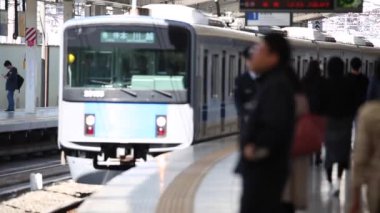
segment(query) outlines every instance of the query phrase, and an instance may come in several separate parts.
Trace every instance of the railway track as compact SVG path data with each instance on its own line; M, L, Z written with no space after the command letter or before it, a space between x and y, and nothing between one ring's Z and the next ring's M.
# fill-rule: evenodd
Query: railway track
M72 212L71 210L76 209L85 198L97 190L100 186L94 185L78 184L71 180L68 166L60 164L59 155L55 154L54 156L34 157L27 159L14 161L10 160L6 162L1 162L0 167L0 212ZM30 173L41 173L43 177L44 188L36 191L30 191Z
M51 156L46 159L42 158L34 159L27 159L23 161L13 162L9 162L4 164L0 166L0 199L3 199L16 196L21 193L29 190L30 174L35 173L41 173L43 177L44 184L49 184L58 181L66 180L70 179L69 170L66 165L61 165L59 160L57 156Z

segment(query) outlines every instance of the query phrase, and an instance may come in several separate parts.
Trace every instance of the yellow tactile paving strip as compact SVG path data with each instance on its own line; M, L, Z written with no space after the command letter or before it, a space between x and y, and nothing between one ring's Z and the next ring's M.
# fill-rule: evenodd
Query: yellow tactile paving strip
M210 169L218 162L229 155L236 151L236 145L230 145L218 151L212 153L204 157L192 164L185 170L178 175L167 188L162 195L157 206L156 213L193 213L194 209L194 201L196 192L201 182Z

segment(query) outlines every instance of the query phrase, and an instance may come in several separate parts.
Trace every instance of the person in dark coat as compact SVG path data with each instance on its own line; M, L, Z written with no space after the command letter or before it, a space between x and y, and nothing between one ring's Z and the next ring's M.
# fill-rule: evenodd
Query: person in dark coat
M4 75L4 77L6 80L6 88L7 92L8 108L4 111L13 111L15 110L14 101L14 91L18 88L17 75L18 75L17 70L12 64L11 62L7 60L7 61L4 62L4 67L8 69L8 71L6 75Z
M377 63L375 63L375 70L374 74L371 79L368 88L367 95L367 99L368 101L380 99L380 58L378 58L377 61Z
M256 93L256 82L255 84L256 77L255 73L249 69L249 65L251 54L252 46L248 46L243 52L243 56L246 62L247 71L246 71L235 79L235 88L234 92L235 104L237 110L239 122L239 128L241 133L245 130L241 130L245 127L246 120L244 118L248 118L248 113L251 106L250 102L253 98ZM241 172L241 164L238 164L235 170L236 174ZM244 147L243 142L239 136L239 146L241 150Z
M324 115L323 98L324 100L325 94L324 87L326 79L321 76L321 70L318 61L312 60L314 61L310 61L308 69L303 79L301 80L302 88L308 100L309 107L310 113L315 115L322 116ZM322 162L321 156L321 152L317 152L315 155L315 164L319 166Z
M339 196L340 181L342 177L343 171L349 169L350 165L351 143L353 117L352 110L355 106L355 97L351 94L354 94L355 90L348 79L344 77L344 63L342 59L338 57L332 57L328 63L328 74L329 76L326 82L326 91L328 91L326 98L326 112L327 120L325 146L326 150L325 167L328 180L332 189L333 189L332 174L333 164L338 163L338 182L336 185L334 195Z
M238 76L235 80L235 88L234 92L235 104L239 118L240 119L243 117L247 110L246 111L247 106L244 105L248 103L250 103L249 102L255 94L256 88L255 90L255 85L256 75L249 67L249 63L251 55L251 52L252 46L248 46L243 52L243 56L246 62L246 65L247 69L242 75Z
M351 60L350 64L352 69L350 73L348 75L347 73L347 78L350 82L354 89L353 93L354 99L355 97L355 102L352 109L352 113L355 117L359 108L365 101L369 82L368 77L361 73L362 63L362 61L358 58L356 57Z
M249 116L247 120L247 128L243 128L241 139L244 144L242 151L243 158L241 160L242 170L241 170L243 189L240 212L243 213L272 213L281 212L281 201L289 170L290 152L294 128L295 112L294 93L293 88L286 72L290 62L291 51L289 43L280 34L269 34L264 37L262 42L256 46L250 61L250 67L257 75L257 93L251 101L252 106L249 111Z

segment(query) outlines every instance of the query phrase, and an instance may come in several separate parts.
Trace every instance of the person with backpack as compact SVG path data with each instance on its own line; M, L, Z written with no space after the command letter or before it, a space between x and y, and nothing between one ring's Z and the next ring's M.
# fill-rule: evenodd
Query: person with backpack
M9 60L6 60L4 63L4 67L8 69L8 73L2 76L6 79L6 88L7 92L8 108L4 111L11 112L15 110L14 97L14 92L17 88L18 90L18 75L17 68L15 68Z

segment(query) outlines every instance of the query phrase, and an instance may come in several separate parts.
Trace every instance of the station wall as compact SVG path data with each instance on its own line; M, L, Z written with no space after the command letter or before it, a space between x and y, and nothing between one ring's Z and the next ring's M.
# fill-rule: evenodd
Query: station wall
M4 60L10 60L14 66L18 69L19 74L25 78L25 70L23 66L26 48L25 45L9 44L0 44L0 74L5 74L7 71L3 65ZM58 106L58 91L59 69L59 46L49 46L49 106ZM37 65L36 97L36 104L38 107L41 106L41 96L42 80L41 78L43 70L41 70L41 62L38 60ZM5 86L5 79L0 76L0 110L6 109L7 105ZM20 93L16 90L15 95L16 108L25 108L25 85L23 85ZM41 54L41 46L38 46L38 56L42 55Z

